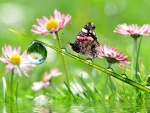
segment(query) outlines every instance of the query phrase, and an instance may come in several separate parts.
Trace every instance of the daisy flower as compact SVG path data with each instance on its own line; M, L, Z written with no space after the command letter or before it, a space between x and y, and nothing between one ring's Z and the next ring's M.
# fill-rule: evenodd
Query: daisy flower
M128 58L127 56L123 56L123 52L121 52L117 53L117 49L112 47L112 48L108 46L104 45L104 47L100 46L100 49L98 57L102 58L106 58L107 62L111 64L118 63L119 63L120 67L122 64L126 64L129 63Z
M50 74L51 78L56 77L62 74L62 72L60 72L58 68L53 68L50 70Z
M42 58L44 57L39 53L37 53L33 52L33 53L27 55L28 58L31 63L32 60L32 63L36 64L40 64L44 62L46 60Z
M53 78L62 74L62 72L60 72L58 68L52 68L49 73L47 72L46 71L42 77L42 81L36 82L34 82L32 88L31 86L32 90L37 91L44 87L44 88L49 86L52 79Z
M142 35L143 36L150 36L149 31L150 33L150 25L146 24L141 27L136 24L128 25L128 27L125 23L123 24L118 25L115 31L114 32L118 34L129 35L133 38L138 38Z
M2 49L2 50L4 57L0 57L0 61L1 61L7 64L6 67L6 73L10 72L10 71L14 70L14 73L18 74L21 78L23 72L26 76L30 76L27 74L27 71L32 70L32 68L34 65L29 62L27 58L27 53L25 50L24 53L21 55L20 56L21 47L18 47L18 49L14 48L14 50L10 45L8 46L4 46Z
M49 86L50 84L50 82L46 81L47 82L40 81L38 82L34 82L32 88L31 86L32 90L37 91L43 88L44 86L44 88Z
M54 18L51 14L49 18L49 19L44 16L43 15L42 19L37 19L37 21L39 25L40 26L34 25L33 24L33 28L34 29L30 30L36 34L39 34L46 35L50 33L53 33L54 36L56 34L54 33L62 29L69 24L70 24L71 18L72 18L69 14L65 15L66 14L61 14L56 8L54 11Z

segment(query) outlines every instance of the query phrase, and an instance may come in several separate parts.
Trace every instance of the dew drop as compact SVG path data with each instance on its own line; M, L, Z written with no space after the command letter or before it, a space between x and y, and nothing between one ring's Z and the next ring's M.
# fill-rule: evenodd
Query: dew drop
M93 62L92 59L89 58L85 60L90 63L88 64L91 65L92 65Z
M113 72L114 72L113 68L109 67L109 68L106 69Z
M127 78L128 78L126 74L121 74L122 77Z
M146 82L149 86L150 84L150 75L148 75L146 79Z
M62 48L60 49L64 52L67 52L66 48ZM63 53L61 54L65 56L65 54Z
M145 86L145 87L150 89L150 86Z
M29 61L32 63L37 65L42 63L46 60L47 56L47 51L45 47L39 42L35 41L33 41L31 45L29 47L27 51L27 56Z

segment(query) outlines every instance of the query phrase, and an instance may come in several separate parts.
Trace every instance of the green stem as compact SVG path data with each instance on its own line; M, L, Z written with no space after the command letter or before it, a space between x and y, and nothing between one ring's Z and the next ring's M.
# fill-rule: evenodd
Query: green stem
M134 74L135 68L134 70L135 62L135 56L137 43L137 38L133 38L134 40L133 46L132 57L131 70L131 79L134 80L135 80L134 78Z
M69 77L68 74L67 66L63 53L62 56L61 54L63 63L66 76L66 81L69 87L70 87ZM56 32L56 38L58 42L58 43L60 50L62 47L62 45L58 35L58 32Z
M53 85L52 81L51 81L50 85L58 94L65 95Z
M106 90L107 88L106 89L109 77L108 73L107 75L106 73L106 77L104 85L103 94L103 98L105 99ZM108 69L111 67L111 63L108 63Z
M70 84L68 72L67 66L63 53L61 54L64 67L66 77L66 81L68 85L68 86L70 90ZM58 32L56 32L56 38L58 42L59 47L61 50L62 52L62 45L58 35ZM69 101L71 97L71 96L70 92L69 95Z
M107 73L104 85L103 93L103 97L105 101L106 88L107 90L106 86L107 88L107 86L109 75Z
M140 84L141 80L137 73L139 69L138 64L139 53L142 40L142 36L141 35L140 39L137 51L136 60L135 75L136 79Z
M14 73L14 69L12 69L11 76L11 80L10 89L11 97L11 101L13 98L13 79Z
M16 102L17 104L18 92L18 83L17 81L16 88L16 95L15 100L16 98Z
M41 41L35 39L19 32L14 30L10 30L12 29L9 30L15 33L23 36L31 40L37 41L41 43L50 48L62 53L74 59L83 63L99 70L100 70L105 73L109 74L109 75L114 77L130 85L140 89L146 92L150 93L150 89L147 87L132 80L127 78L128 77L124 77L119 74L116 73L108 70L103 67L100 66L89 62L84 59L81 58L69 53L65 51L62 51L62 50L48 44Z
M137 38L132 38L134 39L133 46L132 56L131 67L131 80L135 81L135 75L134 77L135 67L135 56L137 43ZM130 89L130 98L132 99L130 99L132 103L133 90L132 86Z
M75 102L76 102L76 99L70 88L66 82L63 83L66 85L66 86L68 90L72 96Z

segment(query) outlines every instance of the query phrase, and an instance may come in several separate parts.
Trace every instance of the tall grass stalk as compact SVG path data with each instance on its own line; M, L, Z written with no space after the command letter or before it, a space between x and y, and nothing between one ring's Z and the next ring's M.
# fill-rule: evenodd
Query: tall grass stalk
M76 103L77 100L76 99L72 91L71 91L70 87L68 85L66 82L63 83L65 84L70 94L72 95L73 98ZM69 97L69 98L71 98ZM69 100L70 100L70 99Z
M96 97L94 93L88 85L84 80L82 76L81 75L80 79L87 92L87 94L89 98L88 97L89 101L91 100L95 101L96 99Z
M56 47L50 45L41 41L35 39L19 32L14 30L10 30L12 29L9 30L15 33L23 36L30 39L30 40L34 40L39 42L48 47L64 54L70 57L83 63L99 70L100 70L105 73L109 74L111 76L115 77L115 78L124 82L130 85L140 89L146 92L150 93L150 89L147 87L132 80L126 77L121 76L121 75L114 72L110 71L105 68L95 64L89 62L84 59L81 58L65 51L63 51L60 49L59 49Z

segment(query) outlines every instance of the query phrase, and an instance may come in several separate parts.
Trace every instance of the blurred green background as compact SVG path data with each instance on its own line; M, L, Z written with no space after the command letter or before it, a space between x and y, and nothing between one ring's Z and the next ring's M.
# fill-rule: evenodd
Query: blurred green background
M71 24L63 29L59 33L63 47L67 49L67 51L76 55L78 55L72 51L67 42L74 42L76 37L78 33L85 24L90 21L94 23L96 27L95 31L97 35L99 43L103 45L106 44L112 47L118 48L118 51L122 51L129 56L129 60L131 60L132 49L133 39L128 36L119 35L114 33L115 28L119 24L127 23L128 24L137 24L141 26L144 24L150 24L150 1L148 0L94 0L76 0L72 1L68 0L8 0L1 0L0 3L0 49L5 45L10 45L14 47L22 46L22 52L27 49L31 42L30 40L21 36L17 35L13 33L8 30L10 28L16 30L33 37L33 38L38 39L55 46L58 47L57 40L53 39L52 35L43 36L39 35L34 35L31 31L33 23L37 25L36 18L42 18L42 16L48 17L51 13L53 16L53 12L56 8L62 13L67 13L73 16L72 17ZM40 81L42 76L44 72L49 70L54 67L59 67L62 72L64 72L64 70L61 59L61 54L53 50L48 49L48 56L46 61L42 64L34 68L34 70L29 72L30 77L22 76L22 78L18 77L18 74L15 78L15 82L18 81L19 83L19 94L24 96L24 90L28 95L32 94L36 94L31 90L32 83L36 81ZM80 62L66 56L66 60L68 67L70 79L76 78L78 82L78 76L83 72L86 76L88 82L97 85L101 90L101 85L105 78L105 74L100 72L99 71L81 63ZM150 67L149 54L150 49L149 45L150 37L143 37L140 54L139 61L144 62L147 67ZM8 82L10 78L10 73L5 75L5 64L0 61L0 77L5 76ZM59 89L65 80L65 76L64 74L53 80L53 81L56 86L56 83ZM102 59L94 59L94 63L107 68L106 62ZM113 67L117 73L123 73L123 71L121 68L120 70L116 63ZM37 93L46 92L42 90ZM53 90L47 90L47 92L51 92ZM0 50L0 56L2 53Z

